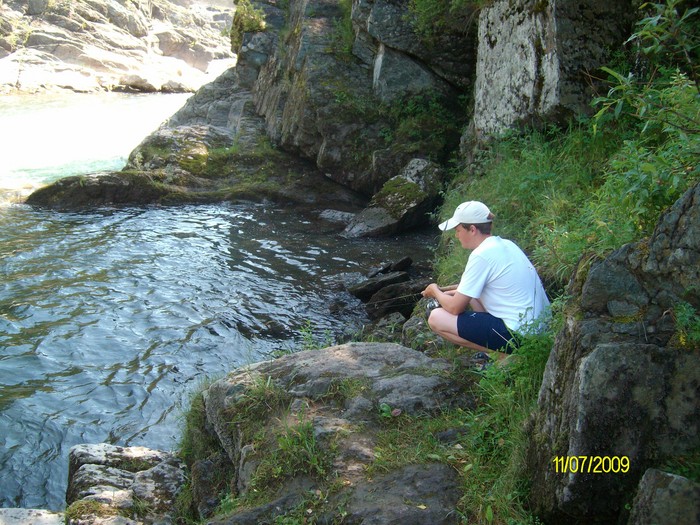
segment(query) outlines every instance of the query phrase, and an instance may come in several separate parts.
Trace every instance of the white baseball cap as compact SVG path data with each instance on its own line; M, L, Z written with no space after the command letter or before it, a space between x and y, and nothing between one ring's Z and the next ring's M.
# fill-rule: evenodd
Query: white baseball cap
M494 216L486 205L478 201L468 201L461 204L456 208L453 217L437 226L444 231L455 228L459 224L480 224L492 222Z

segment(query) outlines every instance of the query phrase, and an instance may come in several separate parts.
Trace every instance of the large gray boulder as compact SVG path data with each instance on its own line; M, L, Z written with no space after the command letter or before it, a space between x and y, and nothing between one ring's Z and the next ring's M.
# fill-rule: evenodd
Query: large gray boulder
M233 488L236 495L243 496L255 489L264 458L277 453L275 437L295 432L305 424L311 428L304 448L314 450L316 457L329 457L325 472L331 480L340 480L328 494L326 502L314 511L320 522L331 522L342 515L349 523L458 523L455 508L460 496L457 475L443 464L429 462L401 467L386 474L367 476L366 469L377 457L378 435L382 427L381 418L428 415L449 406L460 406L468 401L460 392L460 387L449 379L450 363L395 344L351 343L318 350L302 352L238 369L210 386L203 395L206 418L201 431L212 432L228 460L228 486ZM325 493L326 482L300 469L281 473L274 500L240 509L213 523L252 523L271 522L298 506L306 493ZM211 468L213 464L210 457L202 459ZM197 460L192 471L201 470ZM193 486L194 494L203 493Z
M619 48L628 36L636 15L631 0L587 0L581 3L570 0L557 0L546 2L531 0L496 0L483 8L479 16L479 45L476 69L473 125L464 138L467 143L493 136L521 124L556 122L565 123L570 116L589 111L592 94L593 79L599 76L597 70L608 62L610 51Z
M639 489L633 503L628 525L644 525L648 524L661 525L672 525L700 523L700 484L683 477L654 469L649 469L644 475L640 483Z
M532 499L538 514L555 521L565 518L569 523L615 522L625 502L631 499L642 476L648 468L657 466L674 457L686 454L700 446L700 405L697 386L700 382L700 356L696 345L687 347L673 318L681 302L689 303L697 311L700 307L700 265L700 185L695 185L660 220L650 240L623 247L592 267L582 286L580 277L572 283L572 295L581 297L572 307L548 361L538 401L538 410L531 423L529 470L533 476ZM554 458L570 456L628 458L630 468L625 472L564 472Z

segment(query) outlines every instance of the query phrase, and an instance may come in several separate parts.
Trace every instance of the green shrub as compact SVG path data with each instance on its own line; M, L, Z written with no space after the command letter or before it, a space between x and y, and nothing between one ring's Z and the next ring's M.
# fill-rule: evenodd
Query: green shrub
M677 340L677 344L682 348L694 350L700 349L700 314L688 302L682 301L674 307L674 316L676 324L676 331L674 339Z
M351 55L355 37L351 16L352 4L352 0L339 0L339 5L342 15L334 20L334 30L331 36L331 42L330 47L332 52L340 56L344 55L349 56Z
M244 34L248 32L255 32L264 31L266 27L265 16L264 12L260 9L253 6L250 0L236 0L236 10L230 31L231 47L234 52L239 52L242 44Z

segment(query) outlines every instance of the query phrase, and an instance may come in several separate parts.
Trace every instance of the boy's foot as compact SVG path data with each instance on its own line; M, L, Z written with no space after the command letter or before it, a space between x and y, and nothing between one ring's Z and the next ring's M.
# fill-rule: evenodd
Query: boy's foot
M485 352L477 352L473 354L470 360L471 364L471 368L476 371L483 371L490 367L493 363L491 356Z

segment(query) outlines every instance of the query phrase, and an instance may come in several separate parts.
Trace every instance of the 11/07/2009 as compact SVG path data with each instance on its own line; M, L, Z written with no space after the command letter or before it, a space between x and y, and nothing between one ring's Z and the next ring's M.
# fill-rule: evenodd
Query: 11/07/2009
M579 456L555 456L552 460L555 466L555 473L586 473L597 474L620 473L625 473L629 472L630 466L630 459L626 456L592 456L583 455Z

